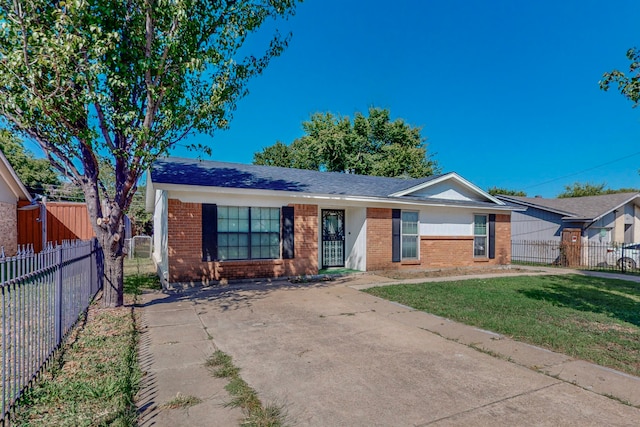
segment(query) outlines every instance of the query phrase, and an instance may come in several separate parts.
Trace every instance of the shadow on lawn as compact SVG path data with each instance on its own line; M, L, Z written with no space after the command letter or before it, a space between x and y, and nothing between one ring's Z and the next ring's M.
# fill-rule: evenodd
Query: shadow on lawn
M586 312L600 313L640 327L640 284L621 280L603 279L593 277L575 276L568 277L549 277L544 279L549 283L538 289L519 290L520 293L530 298L547 301L555 305L574 309Z

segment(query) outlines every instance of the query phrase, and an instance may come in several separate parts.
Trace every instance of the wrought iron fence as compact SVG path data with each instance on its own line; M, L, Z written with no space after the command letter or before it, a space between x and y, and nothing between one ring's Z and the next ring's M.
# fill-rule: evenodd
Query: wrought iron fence
M517 264L542 265L604 270L609 270L621 272L640 272L640 244L632 243L618 243L610 242L606 243L590 242L534 241L512 241L512 252L511 257L512 263Z
M54 247L50 245L38 254L33 254L33 247L19 247L18 256L0 259L0 313L1 317L0 342L0 379L2 387L0 424L4 425L16 402L37 376L84 312L102 285L103 256L96 239L89 241L68 241Z

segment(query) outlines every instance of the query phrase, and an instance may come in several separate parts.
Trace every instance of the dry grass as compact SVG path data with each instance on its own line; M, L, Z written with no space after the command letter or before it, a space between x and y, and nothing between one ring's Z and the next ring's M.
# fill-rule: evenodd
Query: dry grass
M100 308L98 301L89 308L86 321L76 328L65 345L33 388L27 391L19 403L12 425L23 426L98 426L102 425L121 426L135 425L136 411L133 400L140 375L136 354L137 335L132 310L126 307L107 309Z

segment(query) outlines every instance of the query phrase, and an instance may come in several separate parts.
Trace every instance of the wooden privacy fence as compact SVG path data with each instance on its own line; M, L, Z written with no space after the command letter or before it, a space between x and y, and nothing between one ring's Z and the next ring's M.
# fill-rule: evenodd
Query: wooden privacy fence
M18 207L18 245L33 245L34 252L40 252L43 248L44 242L59 244L66 240L90 240L94 235L85 203L63 202L48 202L31 205L27 202L19 202Z
M102 251L96 239L89 241L65 242L54 247L50 244L41 252L33 254L33 248L19 248L19 253L16 257L0 259L0 382L2 386L0 425L5 425L19 398L32 383L60 345L101 288L104 269Z

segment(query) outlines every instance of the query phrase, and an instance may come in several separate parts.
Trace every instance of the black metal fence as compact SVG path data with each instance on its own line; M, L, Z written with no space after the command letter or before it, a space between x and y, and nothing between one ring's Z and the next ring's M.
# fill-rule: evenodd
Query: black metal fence
M511 259L513 264L541 265L603 270L610 270L620 272L640 272L640 244L620 243L574 242L548 241L512 241L512 250Z
M103 265L103 256L97 240L65 242L61 245L49 246L42 252L34 254L32 247L21 247L17 256L0 259L0 335L0 379L2 388L0 425L4 423L19 398L32 383L89 305L102 285Z

